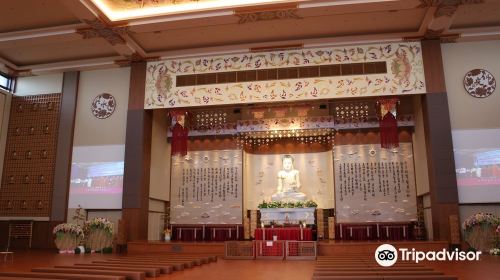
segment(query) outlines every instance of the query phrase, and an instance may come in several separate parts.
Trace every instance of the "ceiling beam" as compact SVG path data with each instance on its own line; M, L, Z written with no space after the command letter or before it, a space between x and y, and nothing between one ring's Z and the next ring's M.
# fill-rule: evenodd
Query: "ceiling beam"
M445 40L449 40L451 38L456 38L460 37L460 34L452 34L449 29L453 22L454 17L457 10L460 6L479 4L487 2L489 0L420 0L420 5L416 8L428 8L426 15L419 30L420 35L416 37L408 37L407 40L418 39L428 39L445 38Z
M29 65L18 67L18 71L24 71L29 69L33 74L50 73L54 72L73 71L89 70L93 69L108 68L118 67L118 65L114 62L122 58L119 56L114 56L110 57L88 59L67 61L51 63Z
M404 37L417 36L418 32L408 32L406 33L394 33L374 34L343 36L336 36L320 38L279 41L271 41L225 45L211 46L207 47L186 49L151 52L148 54L153 57L157 57L161 59L183 58L213 55L218 55L240 53L245 53L255 48L268 47L271 45L276 45L280 46L287 45L302 45L306 48L317 48L333 46L349 45L370 44L385 42L393 42L402 41Z
M85 26L85 24L75 24L65 25L53 27L34 29L2 33L0 33L0 42L17 41L30 39L47 37L64 35L69 34L75 34L76 30Z
M77 29L76 32L81 35L83 39L87 39L99 37L105 39L111 46L118 55L122 56L122 59L136 55L134 56L146 57L146 52L141 48L139 44L132 39L128 34L129 30L127 26L119 26L113 25L98 11L87 1L73 0L61 0L68 9L78 18L84 23L86 24L86 27Z

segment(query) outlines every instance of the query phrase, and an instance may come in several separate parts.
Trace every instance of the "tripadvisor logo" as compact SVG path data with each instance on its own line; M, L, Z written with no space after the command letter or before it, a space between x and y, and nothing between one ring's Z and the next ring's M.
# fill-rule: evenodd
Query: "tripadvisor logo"
M382 244L376 249L375 254L375 259L379 265L386 267L387 267L391 266L395 264L398 258L398 253L395 247L389 244Z
M452 251L448 251L444 249L440 251L430 251L426 252L413 249L401 248L397 249L393 246L389 244L382 244L375 250L375 259L378 264L382 266L387 267L394 265L398 259L398 254L401 261L412 261L416 263L426 260L427 261L478 261L481 253L480 251L474 252L467 252L456 249Z

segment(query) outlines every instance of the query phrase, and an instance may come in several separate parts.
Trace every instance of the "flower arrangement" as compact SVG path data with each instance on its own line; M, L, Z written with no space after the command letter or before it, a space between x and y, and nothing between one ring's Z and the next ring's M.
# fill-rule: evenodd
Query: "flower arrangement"
M462 224L462 228L464 231L464 238L467 243L475 250L486 252L497 252L491 249L498 249L498 233L496 232L500 223L500 218L492 214L488 213L476 213L465 220Z
M72 237L80 238L84 239L84 232L82 228L78 225L69 223L64 223L57 225L53 230L53 234L56 235L56 238L61 238L64 234L68 234L74 236Z
M94 218L90 220L89 220L84 223L84 230L87 234L88 233L93 230L101 229L108 233L110 235L114 234L113 233L113 223L108 220L109 219L103 218Z
M79 225L75 224L67 223L57 225L53 230L53 234L55 235L55 242L56 246L59 250L60 253L74 253L74 249L81 243L85 236L83 229Z
M477 225L484 226L492 226L497 228L498 231L498 227L500 224L500 219L496 216L492 214L488 213L475 213L477 214L471 216L465 220L462 224L462 226L463 230L467 232Z
M169 241L171 240L171 236L172 232L171 228L166 227L163 232L164 234L164 239L165 241Z
M311 200L307 200L309 201L301 202L288 202L274 201L270 202L264 201L258 205L259 210L260 209L271 208L313 208L317 207L317 203Z
M86 244L91 250L91 252L104 252L102 253L110 252L110 247L112 246L113 238L113 223L105 218L93 218L93 219L86 221L84 225L84 231L86 235Z

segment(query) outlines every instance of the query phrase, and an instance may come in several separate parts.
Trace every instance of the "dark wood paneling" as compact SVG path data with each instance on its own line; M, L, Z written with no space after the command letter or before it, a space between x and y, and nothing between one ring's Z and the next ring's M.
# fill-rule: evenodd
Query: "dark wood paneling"
M68 200L70 180L74 129L77 102L79 78L79 71L65 72L63 78L63 87L59 125L59 130L57 144L55 169L54 180L54 190L52 194L52 199L51 220L60 221L65 221L67 214ZM82 104L83 107L88 104Z
M54 241L54 236L52 233L53 228L59 224L65 221L52 221L50 222L42 221L39 222L34 222L33 227L32 244L32 248L37 249L56 249Z
M8 240L8 226L9 222L7 221L0 221L0 250L2 250L6 248Z
M0 216L11 217L50 217L53 188L58 130L60 115L61 93L29 96L13 97L7 134L7 141L5 149L4 168L0 196Z
M124 180L122 205L123 209L122 216L125 223L126 234L129 240L146 240L148 231L149 190L151 151L152 115L152 110L144 110L146 63L144 62L132 63L131 70L129 100L127 118L127 122L125 154Z
M32 244L31 249L56 249L54 241L54 237L52 233L53 228L58 224L63 222L34 221L33 225ZM0 221L0 250L2 250L7 246L8 240L9 225L10 221ZM23 239L11 240L11 248L17 248L24 249L28 247L28 239L24 238Z
M458 202L458 196L456 180L452 138L447 99L447 93L441 93L439 94L427 94L424 98L423 106L424 114L424 121L426 137L426 144L428 155L429 176L431 177L435 187L435 198L437 203L454 203ZM450 191L442 191L450 188Z
M440 39L434 40L426 40L422 41L422 50L424 69L427 93L442 93L446 92L446 88L444 74L444 70L442 61L441 46Z
M449 216L454 215L458 215L458 193L455 172L455 168L449 110L442 61L441 48L439 40L422 41L422 49L425 73L426 78L427 94L422 97L424 126L426 138L426 145L428 165L429 183L429 187L431 199L431 206L433 230L433 235L435 240L444 240L451 241Z

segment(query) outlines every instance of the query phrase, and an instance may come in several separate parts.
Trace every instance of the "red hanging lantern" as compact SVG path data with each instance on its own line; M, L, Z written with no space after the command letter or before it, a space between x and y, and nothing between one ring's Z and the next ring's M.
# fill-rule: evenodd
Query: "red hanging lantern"
M392 98L388 99L382 99L377 102L379 115L380 137L381 147L386 149L390 149L399 147L399 142L397 122L397 106L400 101L396 98Z
M186 123L187 111L170 111L169 115L172 121L172 138L171 155L178 155L183 156L187 155L188 137L188 128L186 127Z

